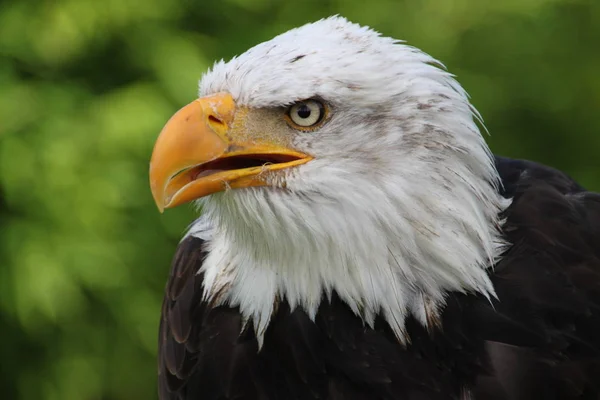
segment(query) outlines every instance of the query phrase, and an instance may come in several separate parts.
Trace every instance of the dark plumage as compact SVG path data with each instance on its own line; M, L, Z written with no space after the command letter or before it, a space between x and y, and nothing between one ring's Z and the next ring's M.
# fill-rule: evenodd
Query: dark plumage
M490 302L480 295L451 293L441 314L440 328L429 332L411 317L406 324L411 343L403 347L382 319L370 330L337 296L322 302L314 323L299 309L291 311L285 302L280 304L269 325L261 351L250 325L240 334L242 323L238 310L221 306L214 308L202 301L202 274L197 274L206 255L201 239L187 237L177 249L166 291L160 326L159 382L161 399L201 399L205 400L244 399L370 399L429 399L488 399L600 399L600 195L586 191L564 173L533 162L496 158L496 166L502 179L504 196L515 198L505 214L504 235L512 245L498 264L490 272L499 300Z

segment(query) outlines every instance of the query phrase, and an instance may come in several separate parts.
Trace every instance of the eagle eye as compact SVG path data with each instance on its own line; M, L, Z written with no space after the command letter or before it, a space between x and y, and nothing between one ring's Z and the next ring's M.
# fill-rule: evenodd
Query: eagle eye
M318 100L312 99L297 102L293 104L287 109L286 116L286 120L291 127L301 130L312 130L317 128L324 121L326 114L326 107L324 103Z

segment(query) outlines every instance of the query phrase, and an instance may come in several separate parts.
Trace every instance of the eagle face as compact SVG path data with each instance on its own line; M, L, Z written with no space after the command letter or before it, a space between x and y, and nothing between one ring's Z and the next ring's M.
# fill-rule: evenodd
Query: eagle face
M174 114L157 140L150 167L151 189L160 210L195 200L202 208L202 216L190 232L205 237L213 250L205 263L205 295L239 307L245 318L252 318L259 337L266 327L276 298L285 297L292 307L298 305L314 316L323 295L334 291L369 324L382 312L398 336L402 336L404 316L411 312L426 325L429 311L438 307L448 290L470 290L493 296L493 289L485 272L502 250L498 215L509 203L497 193L498 176L489 151L474 120L478 116L460 85L431 57L418 50L337 16L292 30L258 45L228 62L219 61L200 81L200 98Z
M239 185L243 187L258 185L258 180L265 180L267 187L283 188L310 198L313 193L317 198L328 197L340 200L346 186L355 192L362 186L368 191L381 187L381 180L396 180L417 167L418 159L427 158L431 162L444 158L439 149L455 147L465 152L470 149L461 136L470 136L473 142L481 141L479 132L472 120L472 110L460 86L445 72L435 67L437 61L422 52L340 18L331 18L287 32L254 48L228 62L218 62L200 81L200 97L222 100L220 112L231 116L230 126L225 134L233 137L234 146L254 149L256 166L267 166L294 161L290 168L263 168L260 178ZM227 184L205 195L233 188L226 178ZM241 160L234 158L230 169L240 169ZM452 129L452 125L463 124L468 129ZM212 158L216 155L211 153L206 156Z
M290 191L316 201L326 198L337 201L361 191L370 192L408 175L411 168L419 170L418 159L440 157L424 147L460 147L462 139L450 135L472 136L473 143L481 140L464 93L449 74L435 67L437 61L422 52L340 18L332 18L287 32L254 48L226 63L220 62L201 79L200 97L229 92L238 107L244 110L244 133L255 139L266 136L290 149L310 156L311 161L291 169L284 168L268 175L271 187L284 187ZM317 105L311 117L317 118L315 123L303 126L294 122L293 118L303 104ZM464 124L468 129L450 129L452 124Z

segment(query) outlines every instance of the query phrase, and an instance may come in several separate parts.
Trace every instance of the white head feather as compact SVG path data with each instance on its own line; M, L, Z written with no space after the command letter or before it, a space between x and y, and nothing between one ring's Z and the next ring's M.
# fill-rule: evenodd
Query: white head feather
M218 294L217 303L238 306L246 321L252 321L260 343L278 300L283 299L314 317L320 304L334 291L370 326L377 315L382 315L401 341L408 340L404 331L405 318L412 313L426 327L443 305L448 291L471 291L494 297L494 290L486 272L505 246L499 231L499 213L510 203L498 194L499 179L490 153L473 118L479 118L460 85L432 58L420 51L339 17L332 17L289 31L255 47L227 63L220 61L201 79L200 96L229 91L238 104L254 108L280 106L318 96L332 106L331 119L316 132L299 132L293 139L294 149L313 155L315 160L285 172L284 176L272 177L274 187L285 181L287 190L264 188L231 190L200 200L204 213L188 233L207 240L210 252L202 268L205 275L205 295L208 300Z

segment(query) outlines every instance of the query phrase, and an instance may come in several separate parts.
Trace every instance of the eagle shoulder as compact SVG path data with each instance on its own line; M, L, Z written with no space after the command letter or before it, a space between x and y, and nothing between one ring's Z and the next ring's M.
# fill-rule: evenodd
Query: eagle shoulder
M596 398L600 390L600 195L586 190L563 172L533 162L496 157L496 165L502 179L504 196L513 198L512 204L506 211L505 236L512 245L492 271L492 280L499 300L488 307L483 305L473 318L477 319L484 338L493 373L479 377L476 398L504 399L509 398L578 399Z

